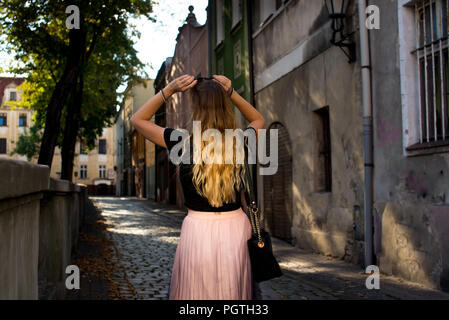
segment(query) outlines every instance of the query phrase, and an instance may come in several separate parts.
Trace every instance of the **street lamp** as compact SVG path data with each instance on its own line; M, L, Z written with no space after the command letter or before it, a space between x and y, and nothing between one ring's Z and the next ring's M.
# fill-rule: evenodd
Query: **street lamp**
M333 21L331 25L333 33L331 41L332 44L339 47L349 59L349 63L352 63L356 61L356 47L354 41L352 41L350 37L351 37L353 33L349 34L345 34L345 20L347 16L346 11L347 13L348 5L350 0L324 0L327 9L329 14L329 18Z

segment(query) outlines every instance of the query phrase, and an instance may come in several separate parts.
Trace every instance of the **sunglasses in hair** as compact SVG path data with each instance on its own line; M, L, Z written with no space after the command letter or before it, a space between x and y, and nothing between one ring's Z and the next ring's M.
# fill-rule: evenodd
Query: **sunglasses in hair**
M199 81L206 80L212 80L215 78L211 77L195 77L195 80Z

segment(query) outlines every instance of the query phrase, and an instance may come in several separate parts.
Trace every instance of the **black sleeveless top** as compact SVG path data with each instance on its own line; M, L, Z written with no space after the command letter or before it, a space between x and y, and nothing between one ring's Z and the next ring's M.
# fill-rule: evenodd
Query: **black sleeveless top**
M179 163L179 170L180 180L182 187L185 201L184 205L189 209L197 211L223 212L236 210L241 208L241 202L240 192L235 188L236 196L236 201L231 203L226 203L220 207L214 207L210 205L207 199L199 194L198 193L192 181L193 174L192 171L194 165L191 160L190 164ZM182 137L180 135L178 141L171 141L170 136L175 129L171 128L165 128L164 133L164 139L169 153L173 147L178 143L182 141ZM192 142L191 145L191 150L193 150ZM190 152L192 158L192 151L191 153Z

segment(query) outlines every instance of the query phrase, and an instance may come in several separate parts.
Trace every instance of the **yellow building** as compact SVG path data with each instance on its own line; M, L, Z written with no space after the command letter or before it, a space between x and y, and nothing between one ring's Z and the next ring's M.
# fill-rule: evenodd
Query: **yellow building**
M155 181L156 177L155 166L155 145L146 139L139 133L135 129L130 123L130 117L146 103L154 94L153 79L147 79L144 84L128 85L125 93L125 97L116 120L117 162L117 180L116 195L129 195L144 198L155 199ZM150 121L154 122L154 116Z
M101 136L97 139L96 144L94 149L87 151L85 146L77 142L75 149L75 155L73 173L73 182L87 185L89 194L96 194L103 195L108 194L113 195L115 192L115 179L116 151L115 126L103 129ZM57 178L61 176L61 153L59 148L56 147L51 170L51 176Z
M14 107L14 103L22 98L22 92L19 86L23 83L24 78L0 77L0 157L5 157L23 160L27 160L26 156L12 155L11 154L15 147L15 143L18 139L20 135L24 134L26 130L30 127L32 115L32 110Z
M86 148L77 143L75 151L74 167L73 172L73 182L87 185L91 194L114 194L116 176L115 172L116 158L116 145L115 126L103 129L102 135L97 139L95 149L85 152ZM20 136L26 132L32 125L33 110L13 106L15 102L22 100L22 92L19 86L24 82L24 78L0 77L0 157L5 157L23 160L27 160L26 156L17 155L11 155L16 143ZM59 148L56 148L52 164L51 177L56 178L60 178L61 172L61 154ZM32 159L33 162L37 162L37 159Z

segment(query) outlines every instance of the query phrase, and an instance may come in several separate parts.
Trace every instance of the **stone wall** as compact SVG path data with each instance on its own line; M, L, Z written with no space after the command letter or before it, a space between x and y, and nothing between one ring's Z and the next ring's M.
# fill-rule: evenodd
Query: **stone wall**
M375 251L381 272L424 284L440 290L449 291L449 243L448 239L449 219L449 147L427 147L412 152L406 148L412 143L411 134L414 127L410 121L419 114L418 106L413 107L412 102L418 94L418 82L414 83L413 73L408 70L416 70L416 60L408 66L408 59L415 59L410 52L415 44L414 7L406 5L408 1L400 1L393 5L390 1L374 0L369 4L378 6L382 15L381 29L370 31L373 89L374 156L375 173L374 182ZM410 36L412 40L410 49L406 41Z
M264 115L267 127L279 122L287 131L291 141L292 167L292 204L293 210L291 227L292 241L299 248L345 259L360 264L360 257L363 252L363 207L364 203L363 184L363 135L360 78L360 63L348 64L347 59L340 49L330 45L330 28L324 3L317 1L293 1L269 23L260 30L253 40L254 44L255 99L258 110ZM316 111L328 106L330 119L331 169L332 188L324 191L318 180L324 173L321 157L322 126L317 118ZM258 194L262 210L266 198L271 197L271 192L264 191L265 177L258 176ZM264 50L269 43L272 50ZM294 29L298 32L286 32Z
M78 233L88 199L86 187L74 184L67 181L49 178L49 168L28 162L9 159L0 159L0 175L3 179L0 188L0 299L52 299L64 297L65 269L70 263L72 250L77 245Z

